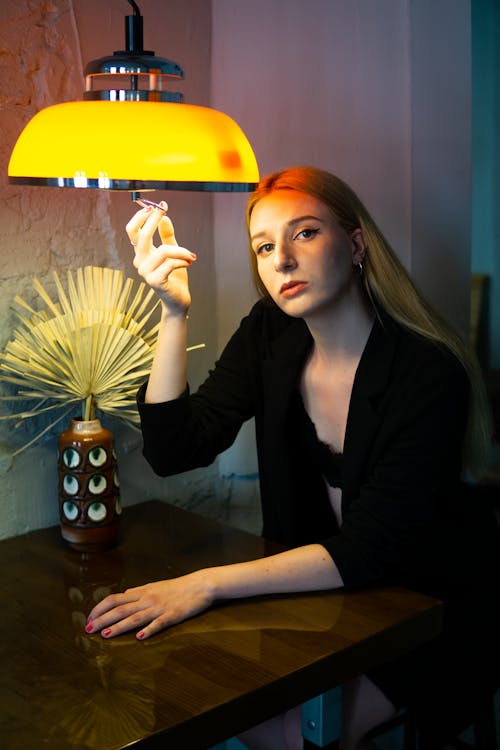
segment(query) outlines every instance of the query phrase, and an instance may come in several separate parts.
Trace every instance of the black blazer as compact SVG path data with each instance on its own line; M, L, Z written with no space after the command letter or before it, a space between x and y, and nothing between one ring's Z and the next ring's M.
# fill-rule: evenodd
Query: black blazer
M346 586L357 587L381 581L395 581L443 597L476 583L488 564L473 529L474 507L464 504L460 480L462 443L465 431L470 385L462 365L448 352L403 328L383 313L376 320L361 359L352 390L344 445L342 505L343 524L339 530L329 504L323 479L307 457L296 427L295 399L301 371L313 341L303 320L289 318L268 300L260 300L241 324L203 385L195 393L164 404L143 404L144 385L138 396L144 443L144 454L157 474L165 476L212 463L216 456L232 444L244 420L255 417L264 536L291 546L321 541L336 562Z

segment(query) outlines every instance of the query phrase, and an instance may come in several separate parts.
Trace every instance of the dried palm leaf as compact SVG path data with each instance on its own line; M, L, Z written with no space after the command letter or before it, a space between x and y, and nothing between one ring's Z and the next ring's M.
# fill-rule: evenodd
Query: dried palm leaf
M0 379L20 387L15 396L0 397L1 401L37 399L37 405L16 414L0 415L0 419L14 419L21 420L64 407L65 411L54 420L16 453L28 447L70 413L76 403L81 402L81 417L86 420L95 418L96 409L137 425L138 421L135 398L137 389L150 370L159 327L150 320L159 302L153 292L141 283L132 298L133 280L124 277L121 271L98 267L88 266L67 274L67 292L54 272L57 301L53 300L38 278L34 278L34 287L46 307L36 311L19 296L15 296L16 313L20 323L0 357Z

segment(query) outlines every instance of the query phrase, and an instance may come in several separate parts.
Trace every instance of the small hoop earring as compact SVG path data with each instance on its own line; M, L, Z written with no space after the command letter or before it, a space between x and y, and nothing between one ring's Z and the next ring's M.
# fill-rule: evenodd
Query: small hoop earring
M360 262L358 264L359 275L362 276L363 274L363 264L364 263Z

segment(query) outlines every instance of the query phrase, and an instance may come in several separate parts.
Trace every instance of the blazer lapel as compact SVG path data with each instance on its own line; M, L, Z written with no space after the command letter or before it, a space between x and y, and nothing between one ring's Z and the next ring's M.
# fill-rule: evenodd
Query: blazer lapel
M385 391L391 370L396 348L397 332L392 321L384 316L380 319L376 319L363 353L357 370L351 396L344 445L344 450L353 466L361 461L370 445L379 420L377 407L378 399ZM298 319L272 342L269 357L262 362L264 403L272 405L272 416L280 425L286 413L294 390L297 387L306 356L312 345L312 338L304 322Z
M351 492L355 490L363 473L362 468L380 422L378 406L381 397L386 389L396 351L397 339L397 330L391 320L384 317L376 320L358 366L351 395L344 445L344 500L348 499Z
M264 403L272 405L272 416L277 425L282 425L284 420L294 391L298 384L301 371L308 352L312 344L312 338L304 322L300 319L296 319L279 337L272 342L269 358L263 361L262 366L264 397Z
M386 389L397 347L397 326L383 314L375 321L357 370L351 396L344 443L343 486L343 501L349 502L358 487L366 459L381 420L378 408L380 399ZM272 342L269 357L262 362L263 390L263 402L266 406L266 412L263 416L263 431L267 447L272 450L276 464L280 464L281 447L286 431L291 400L307 355L312 345L312 338L303 320L298 319Z
M301 524L303 497L297 498L296 472L302 472L302 467L294 465L291 451L295 438L290 429L293 412L292 401L307 354L312 344L312 339L304 322L296 318L271 344L268 356L261 364L263 397L262 402L264 407L257 429L260 436L258 443L260 451L259 462L262 481L266 488L266 493L273 498L272 503L264 503L263 508L264 534L280 541L295 539Z

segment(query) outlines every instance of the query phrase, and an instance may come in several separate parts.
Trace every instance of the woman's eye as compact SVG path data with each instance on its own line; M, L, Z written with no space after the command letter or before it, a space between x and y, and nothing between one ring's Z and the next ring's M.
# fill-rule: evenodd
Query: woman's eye
M256 253L257 255L262 254L266 254L270 253L273 249L273 247L274 247L272 243L266 243L262 245L258 247L257 246Z
M309 239L315 236L319 231L319 229L307 228L302 230L296 235L296 239L298 238Z

